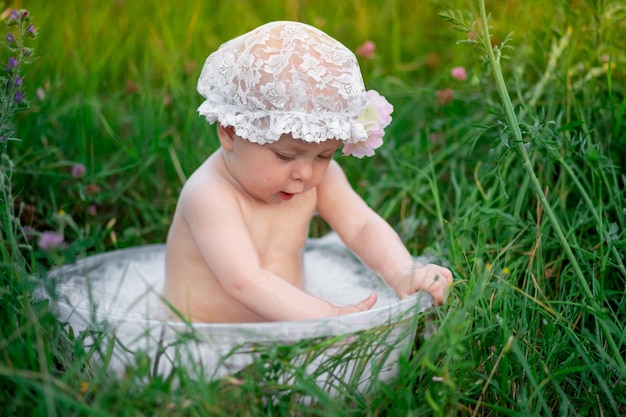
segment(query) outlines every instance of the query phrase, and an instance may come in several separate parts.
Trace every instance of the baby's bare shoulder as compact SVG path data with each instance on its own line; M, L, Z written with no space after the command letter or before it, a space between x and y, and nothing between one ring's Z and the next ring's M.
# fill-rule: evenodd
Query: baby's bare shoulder
M236 200L235 196L236 190L231 183L209 159L199 167L188 179L183 187L179 197L179 203L183 208L188 207L209 207L215 205L219 205L222 209L229 204L235 204Z
M332 196L346 189L351 189L351 187L342 168L334 159L330 164L322 181L318 187L319 198L323 198L329 194Z

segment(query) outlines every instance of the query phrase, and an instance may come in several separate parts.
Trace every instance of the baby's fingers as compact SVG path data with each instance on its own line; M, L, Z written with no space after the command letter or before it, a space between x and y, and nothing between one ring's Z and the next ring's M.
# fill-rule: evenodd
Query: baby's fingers
M449 288L453 281L452 274L447 268L441 268L438 272L428 290L433 297L435 303L439 305L443 304L447 297Z
M429 291L433 298L434 303L437 305L442 305L445 301L447 297L447 287L432 287Z
M339 315L347 314L352 313L364 311L371 309L374 305L376 303L377 299L376 293L371 293L368 297L361 301L355 304L347 306L341 307L339 309Z
M366 298L354 306L357 308L357 311L365 311L371 309L377 301L377 297L376 293L373 292Z

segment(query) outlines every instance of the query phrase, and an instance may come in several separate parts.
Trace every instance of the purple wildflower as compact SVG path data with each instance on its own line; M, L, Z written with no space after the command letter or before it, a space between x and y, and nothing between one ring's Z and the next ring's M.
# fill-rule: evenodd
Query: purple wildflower
M16 76L16 77L14 81L14 85L18 87L22 85L23 83L23 79L20 75Z
M15 38L13 34L14 33L9 32L7 35L7 42L11 44L14 43L15 43Z
M17 103L21 102L24 98L24 93L22 91L18 91L15 93L14 100Z
M71 174L76 179L84 177L86 173L86 170L85 165L79 163L73 166Z
M9 67L14 68L16 68L18 65L19 64L16 58L14 57L9 57L8 62Z
M35 38L37 34L37 29L33 24L29 24L29 25L26 30L26 34L32 37L33 38Z
M60 248L64 246L64 237L58 233L51 231L45 231L40 234L37 244L38 243L39 248L45 251Z

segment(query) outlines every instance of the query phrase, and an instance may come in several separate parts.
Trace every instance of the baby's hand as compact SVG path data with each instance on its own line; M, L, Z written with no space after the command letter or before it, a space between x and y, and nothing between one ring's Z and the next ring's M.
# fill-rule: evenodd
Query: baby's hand
M368 297L361 301L355 304L341 307L338 307L338 315L348 314L353 313L364 311L371 309L374 305L376 303L377 299L376 293L371 293Z
M447 291L453 280L451 270L434 264L420 265L416 265L404 269L395 277L393 282L396 293L401 300L421 290L426 290L432 294L435 304L443 304L447 296Z

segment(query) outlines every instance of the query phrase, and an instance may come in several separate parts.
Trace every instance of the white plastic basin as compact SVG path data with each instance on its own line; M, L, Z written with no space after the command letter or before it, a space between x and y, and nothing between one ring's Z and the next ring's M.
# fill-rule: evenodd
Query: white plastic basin
M357 260L335 235L331 234L321 239L309 239L305 254L307 287L309 291L338 305L352 303L366 297L373 289L378 295L377 304L369 311L323 319L279 322L223 324L178 322L169 320L166 308L160 296L164 280L164 243L114 251L89 257L52 271L49 276L55 284L55 294L44 293L50 299L53 310L61 322L67 322L77 336L86 331L85 345L91 345L97 337L104 337L101 352L108 341L114 340L111 355L106 361L110 371L123 375L127 365L135 363L135 353L142 351L150 358L153 373L166 375L176 366L184 366L201 377L210 380L235 375L256 361L282 361L286 359L295 366L280 377L284 383L295 376L289 372L302 367L323 389L333 390L342 384L355 384L359 390L368 389L373 379L386 381L396 376L399 355L409 352L414 340L418 314L432 305L432 297L424 291L399 302L392 290ZM276 351L276 346L293 347Z

